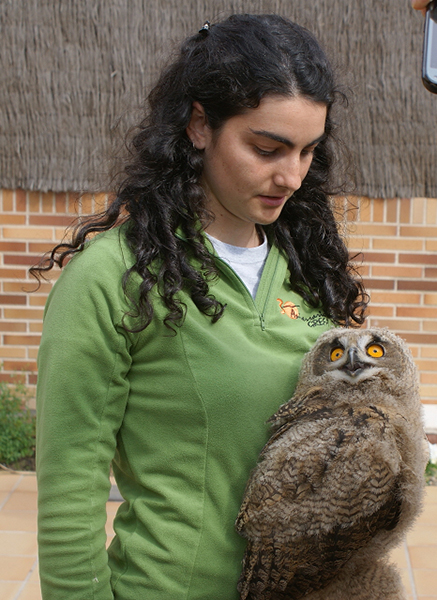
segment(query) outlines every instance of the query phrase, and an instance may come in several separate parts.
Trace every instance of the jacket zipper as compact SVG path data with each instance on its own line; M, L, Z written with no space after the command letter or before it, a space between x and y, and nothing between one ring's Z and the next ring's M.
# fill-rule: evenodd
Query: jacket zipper
M276 267L274 272L270 280L269 289L266 295L263 307L261 313L257 307L255 301L246 286L242 280L239 276L226 261L215 255L214 257L216 261L220 263L221 267L225 266L225 270L229 270L236 279L241 285L244 290L244 294L248 295L255 310L258 316L260 324L261 330L264 331L266 330L266 324L264 316L268 300L270 296L270 292L272 284L276 271Z
M249 296L253 306L258 316L260 323L261 330L264 331L266 330L266 325L264 316L268 300L271 290L272 282L276 274L277 267L278 263L278 258L277 260L274 271L270 280L269 289L266 295L266 297L261 314L259 311L252 296L244 283L238 275L232 268L231 266L222 259L213 251L214 259L231 272L235 278L239 281L244 290L244 292ZM180 233L176 232L176 236L180 239L184 240L184 236L180 235Z

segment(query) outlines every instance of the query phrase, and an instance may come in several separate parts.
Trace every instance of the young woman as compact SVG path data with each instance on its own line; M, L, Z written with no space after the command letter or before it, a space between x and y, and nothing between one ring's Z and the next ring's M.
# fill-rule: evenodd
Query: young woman
M238 598L237 585L245 543L233 529L246 481L269 434L267 418L292 395L302 357L321 333L334 324L362 324L366 297L348 265L348 253L338 234L329 199L332 159L332 106L337 96L332 70L320 46L306 30L278 16L235 15L216 25L207 25L184 42L176 59L162 74L149 99L149 111L132 142L132 159L109 210L82 223L69 243L56 247L41 273L71 256L47 303L39 361L38 398L38 456L40 569L43 600L230 600ZM116 536L106 552L105 513L111 460L120 491L125 499L114 522Z

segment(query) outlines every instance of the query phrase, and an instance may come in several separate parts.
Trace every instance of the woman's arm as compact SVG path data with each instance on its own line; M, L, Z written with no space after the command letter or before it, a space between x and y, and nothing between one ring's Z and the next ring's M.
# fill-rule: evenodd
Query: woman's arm
M41 586L44 600L113 600L105 543L106 503L109 491L109 467L115 451L117 433L122 421L129 391L127 376L131 362L129 337L119 325L124 310L121 277L109 250L102 259L91 242L90 247L70 262L52 291L46 309L43 335L40 350L37 395L37 465L39 496L39 547Z

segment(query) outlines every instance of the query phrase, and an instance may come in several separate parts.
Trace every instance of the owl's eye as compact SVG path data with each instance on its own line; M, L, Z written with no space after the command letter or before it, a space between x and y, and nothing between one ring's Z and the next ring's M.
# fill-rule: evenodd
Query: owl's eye
M379 358L383 356L384 356L385 352L384 348L381 345L377 344L371 344L367 349L367 354L372 357Z
M339 347L335 347L331 352L330 358L332 362L334 362L338 360L343 356L344 352L343 348Z

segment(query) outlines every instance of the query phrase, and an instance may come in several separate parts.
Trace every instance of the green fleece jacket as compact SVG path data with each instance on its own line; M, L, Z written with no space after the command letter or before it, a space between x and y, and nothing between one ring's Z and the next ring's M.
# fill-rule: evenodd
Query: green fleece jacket
M234 600L245 544L233 528L248 477L269 434L268 417L292 395L302 356L331 324L317 310L309 309L287 284L287 262L276 246L270 250L255 301L232 269L216 258L220 276L211 286L211 293L227 306L223 317L215 324L197 309L188 295L180 294L187 308L185 321L173 336L161 321L166 312L158 295L154 295L155 317L150 326L140 333L127 333L121 322L129 306L121 286L122 275L134 261L120 227L98 236L66 266L48 299L40 351L37 397L37 461L39 496L39 542L41 583L43 600ZM106 551L105 506L110 486L108 476L111 459L120 491L125 499L114 521L116 536Z

